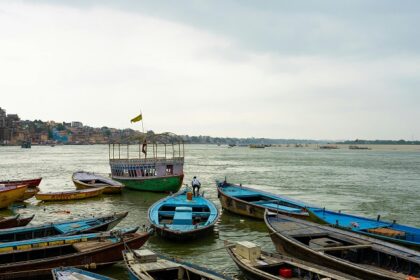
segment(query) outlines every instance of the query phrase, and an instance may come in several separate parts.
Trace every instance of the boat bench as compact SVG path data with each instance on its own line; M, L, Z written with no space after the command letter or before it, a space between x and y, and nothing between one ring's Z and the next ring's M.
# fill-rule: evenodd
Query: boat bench
M192 225L192 207L176 207L174 216L173 221L173 225Z

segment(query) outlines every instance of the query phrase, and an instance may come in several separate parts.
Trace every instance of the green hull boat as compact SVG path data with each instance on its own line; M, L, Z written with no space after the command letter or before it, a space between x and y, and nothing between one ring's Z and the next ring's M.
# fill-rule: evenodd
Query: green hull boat
M141 191L164 192L177 192L180 188L182 184L184 175L169 176L154 178L122 178L114 177L114 179L124 184L126 188Z

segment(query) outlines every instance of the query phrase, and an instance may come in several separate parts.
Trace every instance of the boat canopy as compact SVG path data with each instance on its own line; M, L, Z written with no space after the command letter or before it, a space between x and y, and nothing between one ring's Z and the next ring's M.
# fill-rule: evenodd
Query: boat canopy
M167 133L156 134L152 133L142 134L135 139L129 138L122 142L114 143L109 143L109 160L111 168L112 177L129 177L170 176L183 174L183 166L185 153L184 150L184 142L181 137L172 133L166 132Z

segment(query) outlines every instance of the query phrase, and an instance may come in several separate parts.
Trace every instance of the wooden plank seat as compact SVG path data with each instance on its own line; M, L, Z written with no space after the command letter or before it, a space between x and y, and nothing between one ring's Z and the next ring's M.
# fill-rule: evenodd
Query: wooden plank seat
M173 220L173 224L176 225L191 225L192 223L192 208L190 207L176 207L176 209Z
M105 240L101 241L90 241L80 242L72 244L75 249L79 252L85 252L91 250L97 249L99 246L103 246L112 244L113 242L110 240Z

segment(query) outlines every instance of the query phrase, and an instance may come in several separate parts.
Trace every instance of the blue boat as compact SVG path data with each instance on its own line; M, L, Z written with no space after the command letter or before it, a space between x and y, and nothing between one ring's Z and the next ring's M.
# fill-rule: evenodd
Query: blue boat
M37 226L23 227L0 230L0 242L9 242L25 240L37 238L50 237L60 235L71 235L111 230L115 226L124 218L128 215L127 211L122 213L116 213L112 215L76 220L69 220L55 223L51 223Z
M224 180L223 182L217 181L216 182L219 199L223 208L229 211L237 214L259 219L264 219L264 213L267 208L270 211L285 215L292 216L296 218L305 219L309 218L309 214L306 208L307 206L305 203L283 196L244 186L228 183Z
M78 279L83 280L87 279L92 280L98 279L96 280L113 280L113 278L108 277L91 272L84 270L72 267L66 267L68 268L63 267L65 268L56 268L52 270L53 279L56 280L67 280L72 279L76 280Z
M213 203L202 196L193 197L191 192L183 190L175 194L164 198L158 201L149 208L148 213L148 219L157 234L164 238L175 240L193 239L199 236L213 232L213 228L219 217L219 212L217 208Z
M117 240L119 235L122 235L136 232L139 227L133 227L119 230L114 232L102 232L81 234L66 236L55 236L39 238L8 242L0 243L0 253L10 253L16 251L37 249L41 248L52 247L63 245L67 245L79 242L85 242L90 240L103 238L106 237Z
M322 208L308 208L312 219L318 222L326 224L343 229L349 230L366 235L402 245L416 250L420 250L420 229L414 227L398 224L394 221L392 222L380 220L380 215L376 220L348 214L326 210Z

